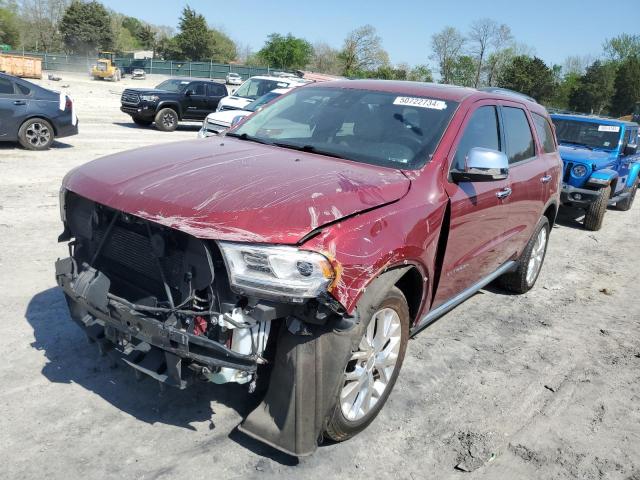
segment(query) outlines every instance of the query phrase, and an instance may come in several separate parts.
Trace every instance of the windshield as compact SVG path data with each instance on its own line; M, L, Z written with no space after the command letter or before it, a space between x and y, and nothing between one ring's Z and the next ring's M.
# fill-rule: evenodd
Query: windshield
M273 100L283 94L272 92L266 94L255 100L246 106L245 105L244 110L254 112L260 108Z
M556 128L559 143L579 145L592 149L600 149L615 150L619 145L621 126L605 125L594 122L590 122L564 119L552 118L553 122Z
M182 92L187 86L191 82L177 79L173 79L171 80L167 80L163 82L155 87L156 89L168 91L177 93L178 92Z
M245 82L234 92L234 96L254 100L271 91L277 88L286 88L290 85L288 83L275 80L259 79L251 78Z
M458 104L454 102L430 98L406 97L391 93L351 89L313 87L298 89L257 113L231 132L230 136L357 161L395 168L412 169L421 167L432 155Z

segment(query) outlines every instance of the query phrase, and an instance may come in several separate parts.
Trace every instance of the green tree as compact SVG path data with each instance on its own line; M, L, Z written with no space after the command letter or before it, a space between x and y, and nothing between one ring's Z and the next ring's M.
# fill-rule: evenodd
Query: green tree
M433 82L433 78L431 70L425 65L415 65L409 72L407 76L407 80L422 82Z
M640 56L629 56L618 68L614 83L615 91L611 104L611 113L616 116L621 116L632 113L637 102L640 102Z
M640 35L636 34L632 35L625 33L613 38L606 40L603 46L606 56L613 61L623 61L630 57L635 56L640 57Z
M520 55L515 57L505 66L498 79L497 86L509 89L526 94L541 102L544 102L551 98L554 90L554 77L553 72L539 57L532 57L525 55Z
M570 103L570 98L574 91L578 86L581 76L580 74L574 71L570 71L563 76L557 83L552 96L549 102L550 105L556 108L563 109L567 109L571 108Z
M179 33L175 38L175 44L181 53L183 58L187 60L201 60L211 58L213 52L212 47L212 39L204 16L198 13L187 5L183 10L179 23Z
M0 44L7 44L16 47L20 42L20 37L19 18L17 12L17 6L13 3L2 1L0 1Z
M223 32L212 28L209 33L212 44L212 50L210 58L212 61L220 63L228 63L236 59L238 55L236 44L230 37Z
M154 48L156 39L155 38L156 36L153 27L149 25L143 25L137 32L136 36L142 47L149 50Z
M574 110L586 113L592 113L601 114L608 111L613 94L617 68L615 63L611 62L604 62L596 61L586 69L585 74L580 77L575 87L571 92L569 98L569 107Z
M268 37L263 47L258 53L268 64L277 68L286 69L298 69L303 68L310 63L313 53L313 47L309 42L301 38L295 37L290 33L285 36L275 33L271 33Z
M450 83L456 85L468 87L474 87L477 73L477 63L471 56L463 55L451 60L449 68L450 79Z
M138 33L143 27L142 22L138 19L134 17L125 16L122 20L121 24L123 28L127 29L133 37L137 37Z
M66 10L60 24L60 30L64 43L68 50L75 53L91 54L98 50L111 50L114 46L114 35L109 14L103 5L97 1L85 2L74 0Z
M155 51L157 55L161 58L165 60L180 60L182 56L182 52L177 42L175 37L161 37L158 41L155 46Z
M431 58L437 62L440 70L440 83L449 84L453 83L452 71L460 54L466 42L466 40L460 32L453 27L445 27L441 32L437 33L432 36L432 54Z
M355 76L358 72L369 71L373 71L389 64L389 57L387 52L383 49L381 37L377 33L376 29L370 25L365 25L350 32L344 42L343 47L339 55L339 59L343 66L342 73L347 76Z

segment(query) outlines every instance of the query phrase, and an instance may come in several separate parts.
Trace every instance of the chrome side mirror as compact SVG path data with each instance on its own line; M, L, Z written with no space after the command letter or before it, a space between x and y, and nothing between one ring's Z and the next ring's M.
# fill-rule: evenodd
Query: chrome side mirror
M505 153L498 151L479 147L475 147L470 150L466 158L464 171L456 170L451 170L451 177L454 182L480 182L495 181L507 179L509 166L508 162L508 158Z

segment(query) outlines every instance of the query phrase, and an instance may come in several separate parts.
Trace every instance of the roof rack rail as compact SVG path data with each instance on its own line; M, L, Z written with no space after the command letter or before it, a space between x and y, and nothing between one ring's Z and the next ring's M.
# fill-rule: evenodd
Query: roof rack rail
M534 103L538 103L534 98L522 93L514 91L509 89L497 87L484 87L477 90L490 93L497 93L520 98L525 99Z

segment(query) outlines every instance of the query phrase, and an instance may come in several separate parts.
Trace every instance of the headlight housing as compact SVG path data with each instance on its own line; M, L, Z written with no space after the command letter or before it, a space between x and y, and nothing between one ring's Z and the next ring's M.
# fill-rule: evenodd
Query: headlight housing
M157 102L159 100L159 96L157 95L141 95L141 100L144 101L148 102L153 103Z
M232 289L237 292L243 294L253 294L260 297L284 299L294 302L301 302L305 299L316 297L328 288L334 277L334 270L328 259L319 253L301 250L294 247L278 246L263 246L226 242L218 242L219 246L223 255Z
M579 178L585 176L587 173L587 168L583 165L575 165L572 169L572 173L574 176Z

